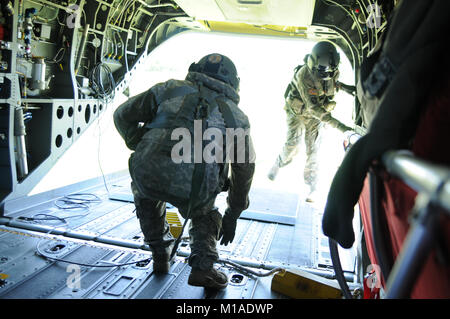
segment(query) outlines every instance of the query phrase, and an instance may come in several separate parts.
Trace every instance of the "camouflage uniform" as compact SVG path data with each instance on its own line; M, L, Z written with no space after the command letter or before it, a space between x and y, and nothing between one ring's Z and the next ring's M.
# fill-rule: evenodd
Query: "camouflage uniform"
M199 187L197 201L193 203L188 217L190 195L193 187L192 179L195 165L194 161L175 163L171 157L171 151L176 143L171 137L174 128L183 127L191 129L199 102L199 91L205 92L214 98L216 105L226 106L231 113L236 127L246 129L250 127L247 116L238 108L239 94L229 85L199 72L189 72L185 81L171 80L157 85L122 104L114 113L114 120L117 128L129 148L136 151L130 157L129 168L132 179L132 187L137 213L145 241L156 255L170 252L174 239L169 231L169 227L165 219L166 201L177 207L182 217L191 219L189 232L191 253L189 263L192 267L204 269L210 268L218 258L216 247L223 217L214 206L216 195L223 190L229 180L228 201L228 209L238 216L249 204L248 196L254 171L254 153L250 136L245 140L246 159L244 163L231 162L231 165L217 163L205 164L204 176ZM209 114L205 123L210 127L219 128L225 136L227 124L219 108L209 104ZM148 122L147 129L139 128L138 122ZM231 166L230 178L227 177Z
M306 162L304 170L304 182L314 191L316 187L317 156L318 146L317 140L320 128L326 123L333 127L338 129L344 132L352 129L331 116L330 112L334 109L336 103L332 100L335 94L336 88L336 83L340 72L336 72L335 76L329 80L321 80L314 76L308 67L306 65L297 68L292 81L290 84L286 93L286 102L284 108L286 112L288 129L286 141L282 151L277 159L276 164L279 168L285 166L291 162L293 158L298 152L298 145L303 134L304 134L306 150Z

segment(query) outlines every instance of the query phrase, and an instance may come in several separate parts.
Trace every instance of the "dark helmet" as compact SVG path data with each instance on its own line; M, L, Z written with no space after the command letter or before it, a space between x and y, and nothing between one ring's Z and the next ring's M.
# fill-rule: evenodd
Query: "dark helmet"
M328 79L334 76L335 72L337 71L340 60L340 56L336 49L335 45L328 41L321 41L316 44L313 48L311 53L307 57L307 64L310 70L316 73L320 79Z
M205 56L197 63L192 63L189 68L189 72L199 72L207 75L230 85L237 90L239 86L239 79L236 68L233 62L227 57L220 54L214 53Z

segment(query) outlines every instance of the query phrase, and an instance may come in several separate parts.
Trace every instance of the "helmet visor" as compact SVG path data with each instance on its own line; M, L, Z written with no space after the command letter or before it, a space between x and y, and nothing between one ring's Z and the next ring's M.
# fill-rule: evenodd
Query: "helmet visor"
M317 72L318 76L322 79L327 79L332 78L335 74L335 68L332 68L328 66L319 65L317 68Z

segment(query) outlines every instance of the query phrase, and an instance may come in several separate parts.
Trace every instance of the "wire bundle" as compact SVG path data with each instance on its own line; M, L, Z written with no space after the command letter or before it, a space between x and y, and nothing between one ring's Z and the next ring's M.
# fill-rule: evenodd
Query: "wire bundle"
M114 98L115 88L116 84L111 70L108 65L102 62L98 62L92 69L89 75L90 84L97 96L103 98L101 99L110 100Z
M32 119L32 114L31 112L27 112L25 113L24 114L24 122L26 123Z
M67 224L67 220L66 222L65 218L59 217L51 214L43 213L39 213L29 217L22 216L18 217L19 220L36 222L47 221L59 221L60 223Z
M60 199L55 200L54 203L59 209L66 210L83 210L81 211L89 210L90 206L94 203L99 203L102 201L97 195L89 193L74 193L76 194L67 195ZM86 216L90 213L65 216L62 217L51 214L44 212L39 213L29 217L23 216L18 217L19 221L20 220L31 222L39 222L54 221L58 221L63 224L68 224L67 219L71 218L82 217Z
M76 194L67 195L60 199L55 200L54 203L59 209L67 210L76 209L89 209L90 205L94 203L98 203L102 201L97 195L89 193L74 193Z

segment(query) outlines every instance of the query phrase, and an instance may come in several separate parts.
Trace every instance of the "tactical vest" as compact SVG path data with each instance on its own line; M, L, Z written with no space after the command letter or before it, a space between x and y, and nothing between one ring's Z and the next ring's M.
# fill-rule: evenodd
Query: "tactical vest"
M171 140L171 134L175 128L187 128L194 138L194 120L200 120L202 124L201 138L211 122L216 122L213 126L221 130L223 134L224 147L223 154L226 155L226 128L237 128L236 121L233 114L225 100L225 96L204 86L200 82L197 87L185 85L168 89L158 101L158 112L153 120L145 125L145 129L152 130L164 129L165 133L162 138L149 146L144 142L139 144L147 145L136 149L135 156L139 156L140 148L151 147L153 152L147 156L149 161L154 161L155 165L145 165L143 154L139 162L144 163L140 169L137 164L131 170L146 175L142 182L133 178L138 189L153 198L168 202L177 207L187 208L187 216L182 216L188 219L192 209L205 204L222 191L226 190L229 165L221 162L205 163L202 156L201 161L196 163L194 157L194 142L191 143L191 158L190 162L175 163L172 158L172 149L180 140ZM171 112L165 103L174 103L170 100L183 96L182 103L177 112ZM219 111L224 124L217 123L217 112ZM202 138L202 155L205 143Z

